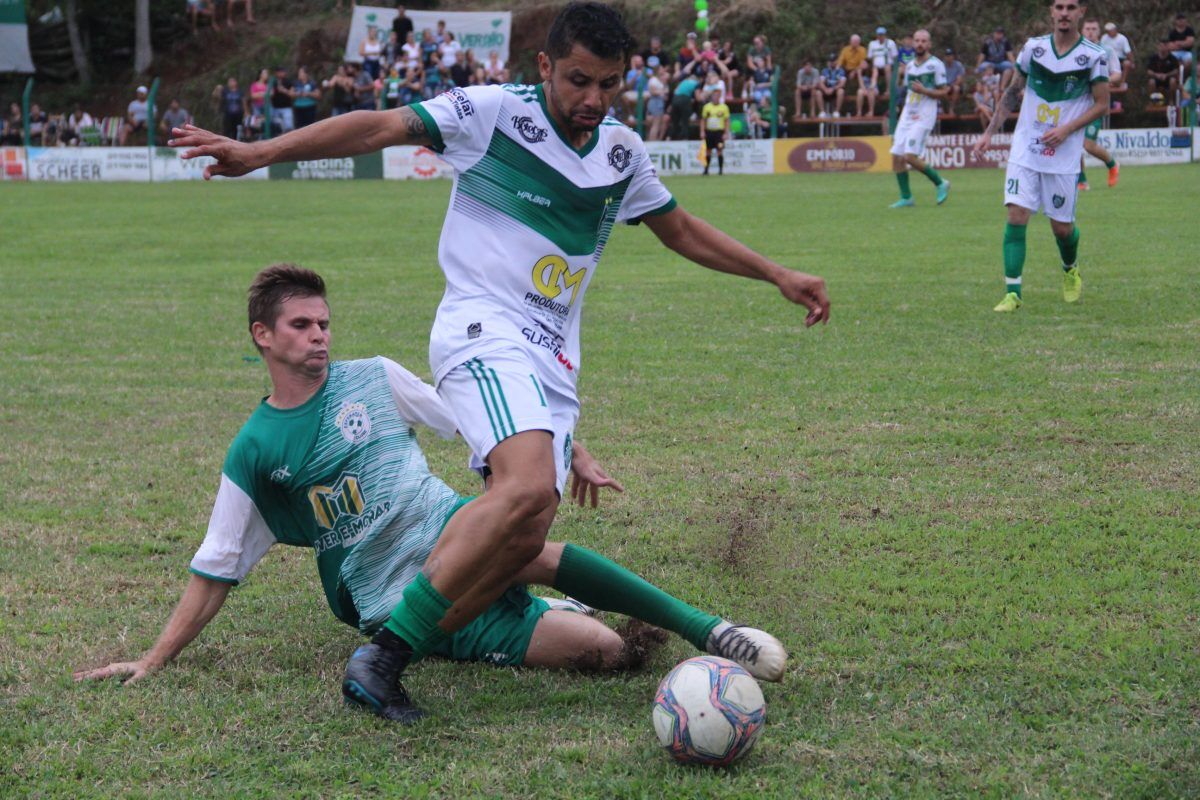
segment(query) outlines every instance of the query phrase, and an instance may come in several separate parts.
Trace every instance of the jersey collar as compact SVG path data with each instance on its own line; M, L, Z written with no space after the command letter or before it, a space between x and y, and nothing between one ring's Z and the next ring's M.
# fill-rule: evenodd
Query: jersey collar
M548 109L544 91L544 85L540 83L536 87L536 95L539 104L552 129L564 144L581 159L586 157L595 147L600 137L599 125L590 138L580 149L575 147L559 128L554 118Z
M1055 38L1053 33L1051 33L1050 38L1051 47L1055 57L1061 60L1071 53L1075 49L1085 40L1081 33L1076 41L1067 51L1060 55L1055 45Z

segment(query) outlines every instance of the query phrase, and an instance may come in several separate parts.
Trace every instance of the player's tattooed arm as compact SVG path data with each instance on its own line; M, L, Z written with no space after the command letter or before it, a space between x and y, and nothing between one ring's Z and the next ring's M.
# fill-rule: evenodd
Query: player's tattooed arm
M1022 92L1026 83L1025 78L1018 70L996 105L995 111L987 128L977 141L972 150L972 159L977 159L989 142L993 134L1000 129L1010 113L1019 111L1022 99Z
M430 146L433 141L422 118L410 107L405 106L398 110L400 121L403 127L403 143L411 145Z

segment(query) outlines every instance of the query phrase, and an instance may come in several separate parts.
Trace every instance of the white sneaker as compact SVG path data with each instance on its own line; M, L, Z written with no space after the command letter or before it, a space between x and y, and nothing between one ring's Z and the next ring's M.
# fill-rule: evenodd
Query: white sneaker
M776 638L765 632L751 627L734 625L728 622L721 622L710 632L706 647L707 653L735 661L757 679L776 682L782 679L787 658L787 652Z
M818 116L820 118L828 118L830 114L826 111L821 111Z
M572 598L541 597L549 605L551 610L560 610L578 613L591 617L596 617L597 610Z
M841 116L839 111L834 111L833 113L833 117L836 118L840 118L840 116Z

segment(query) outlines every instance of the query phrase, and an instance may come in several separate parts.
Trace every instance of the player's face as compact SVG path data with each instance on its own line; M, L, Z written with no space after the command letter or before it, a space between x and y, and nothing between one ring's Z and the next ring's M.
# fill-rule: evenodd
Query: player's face
M1084 24L1082 31L1084 37L1093 42L1098 42L1100 37L1100 31L1099 24L1095 22L1089 22Z
M913 46L916 53L922 56L929 52L931 45L931 40L928 33L923 31L913 35Z
M547 103L557 122L564 125L568 136L591 132L600 125L621 88L625 63L623 58L603 59L595 55L581 45L575 44L569 55L552 62L544 52L538 56L540 74L546 85Z
M1057 0L1051 6L1051 14L1055 32L1068 33L1078 30L1078 26L1083 14L1083 8L1074 0Z
M273 329L256 322L255 331L255 340L263 349L265 358L286 368L312 376L320 376L328 367L331 335L329 330L330 316L328 305L324 299L319 297L298 297L285 300Z

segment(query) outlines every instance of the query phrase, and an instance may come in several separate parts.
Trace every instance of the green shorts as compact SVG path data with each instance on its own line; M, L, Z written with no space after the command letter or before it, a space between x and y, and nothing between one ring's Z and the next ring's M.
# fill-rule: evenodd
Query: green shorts
M516 586L509 589L474 621L435 648L433 654L461 661L477 661L500 666L516 666L522 664L538 620L550 608L545 600L530 594L525 586Z
M1102 118L1098 118L1089 124L1085 129L1085 139L1092 141L1097 141L1100 132L1102 127Z

